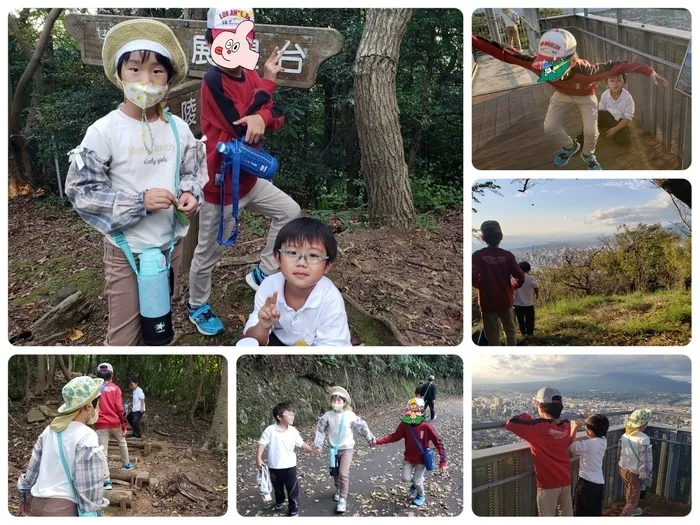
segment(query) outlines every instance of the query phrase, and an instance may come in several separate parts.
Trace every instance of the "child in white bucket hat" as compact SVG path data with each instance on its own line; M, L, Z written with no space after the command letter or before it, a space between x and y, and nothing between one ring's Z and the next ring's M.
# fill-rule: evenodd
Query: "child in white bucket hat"
M70 152L71 160L66 182L66 194L80 216L89 224L105 235L104 258L109 319L105 345L127 346L141 344L141 326L137 279L127 258L120 248L121 238L135 256L150 248L160 249L170 260L171 295L180 266L183 239L188 231L187 221L176 219L175 208L192 217L202 200L202 188L208 180L204 145L195 139L187 123L164 112L168 92L183 81L187 74L187 58L171 29L158 21L147 19L134 19L116 25L107 33L102 50L103 66L108 79L124 93L125 100L119 107L90 126L79 147Z
M103 484L108 472L107 460L99 443L96 432L87 426L96 423L99 412L99 399L103 380L82 376L73 379L62 388L64 403L58 409L59 415L44 429L34 446L26 472L20 477L17 483L21 511L32 516L98 516L110 503L103 496Z

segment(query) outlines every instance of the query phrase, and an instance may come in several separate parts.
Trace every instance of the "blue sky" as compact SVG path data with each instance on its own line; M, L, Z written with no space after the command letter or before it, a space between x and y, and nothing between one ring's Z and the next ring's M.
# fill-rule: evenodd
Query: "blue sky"
M490 192L478 198L481 202L473 205L478 213L472 213L473 227L477 228L484 220L496 220L500 223L504 236L504 245L527 241L526 245L539 239L543 241L573 240L613 233L617 227L625 223L632 227L638 223L659 223L666 225L678 221L677 213L671 202L670 196L664 191L654 187L648 179L535 179L535 184L524 193L517 192L521 186L512 179L497 179L496 183L501 186L500 196Z

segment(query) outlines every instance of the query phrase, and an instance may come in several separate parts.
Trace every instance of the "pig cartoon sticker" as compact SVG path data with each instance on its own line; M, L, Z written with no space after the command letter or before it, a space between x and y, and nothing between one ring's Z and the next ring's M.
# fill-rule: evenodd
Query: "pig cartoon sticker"
M223 31L216 36L213 41L211 47L211 52L212 60L219 66L226 69L233 69L239 66L249 70L254 70L259 58L259 53L254 52L251 48L247 37L253 31L254 23L249 20L244 20L238 25L234 31Z

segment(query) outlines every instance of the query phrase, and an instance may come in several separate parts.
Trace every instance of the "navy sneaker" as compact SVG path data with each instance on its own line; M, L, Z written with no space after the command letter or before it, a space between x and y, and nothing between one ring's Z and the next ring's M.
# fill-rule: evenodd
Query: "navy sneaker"
M111 481L105 481L104 484L103 489L106 490L112 490L113 486Z
M189 320L194 323L200 333L209 336L213 336L224 332L224 326L222 322L212 311L209 303L206 303L195 309L188 305L188 310Z
M274 506L274 510L275 512L279 512L283 511L285 507L284 503L280 503L282 504L277 504Z
M573 140L574 145L570 148L562 148L559 154L555 157L554 162L555 166L562 167L566 165L572 156L580 150L581 146L577 140Z
M259 287L262 282L268 275L262 272L259 266L255 266L250 273L246 275L246 282L253 290L258 291Z
M588 170L602 170L602 169L596 158L593 154L586 156L582 153L581 152L581 157L586 164L588 168Z

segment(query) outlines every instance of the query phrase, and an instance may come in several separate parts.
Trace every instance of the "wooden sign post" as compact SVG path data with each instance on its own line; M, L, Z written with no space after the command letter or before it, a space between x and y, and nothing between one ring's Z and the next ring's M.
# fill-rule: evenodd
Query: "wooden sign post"
M256 69L261 69L275 46L284 51L280 64L286 69L277 76L277 85L286 87L309 88L314 85L319 66L327 59L339 53L343 45L343 36L336 29L256 24L253 49L261 55ZM109 29L118 23L136 18L123 16L70 14L65 17L65 27L80 45L82 61L87 64L102 66L102 43ZM205 39L206 21L154 18L172 29L189 60L189 77L201 79L209 68L214 65ZM187 122L196 136L200 133L200 80L187 79L182 85L172 90L168 98L169 110Z

